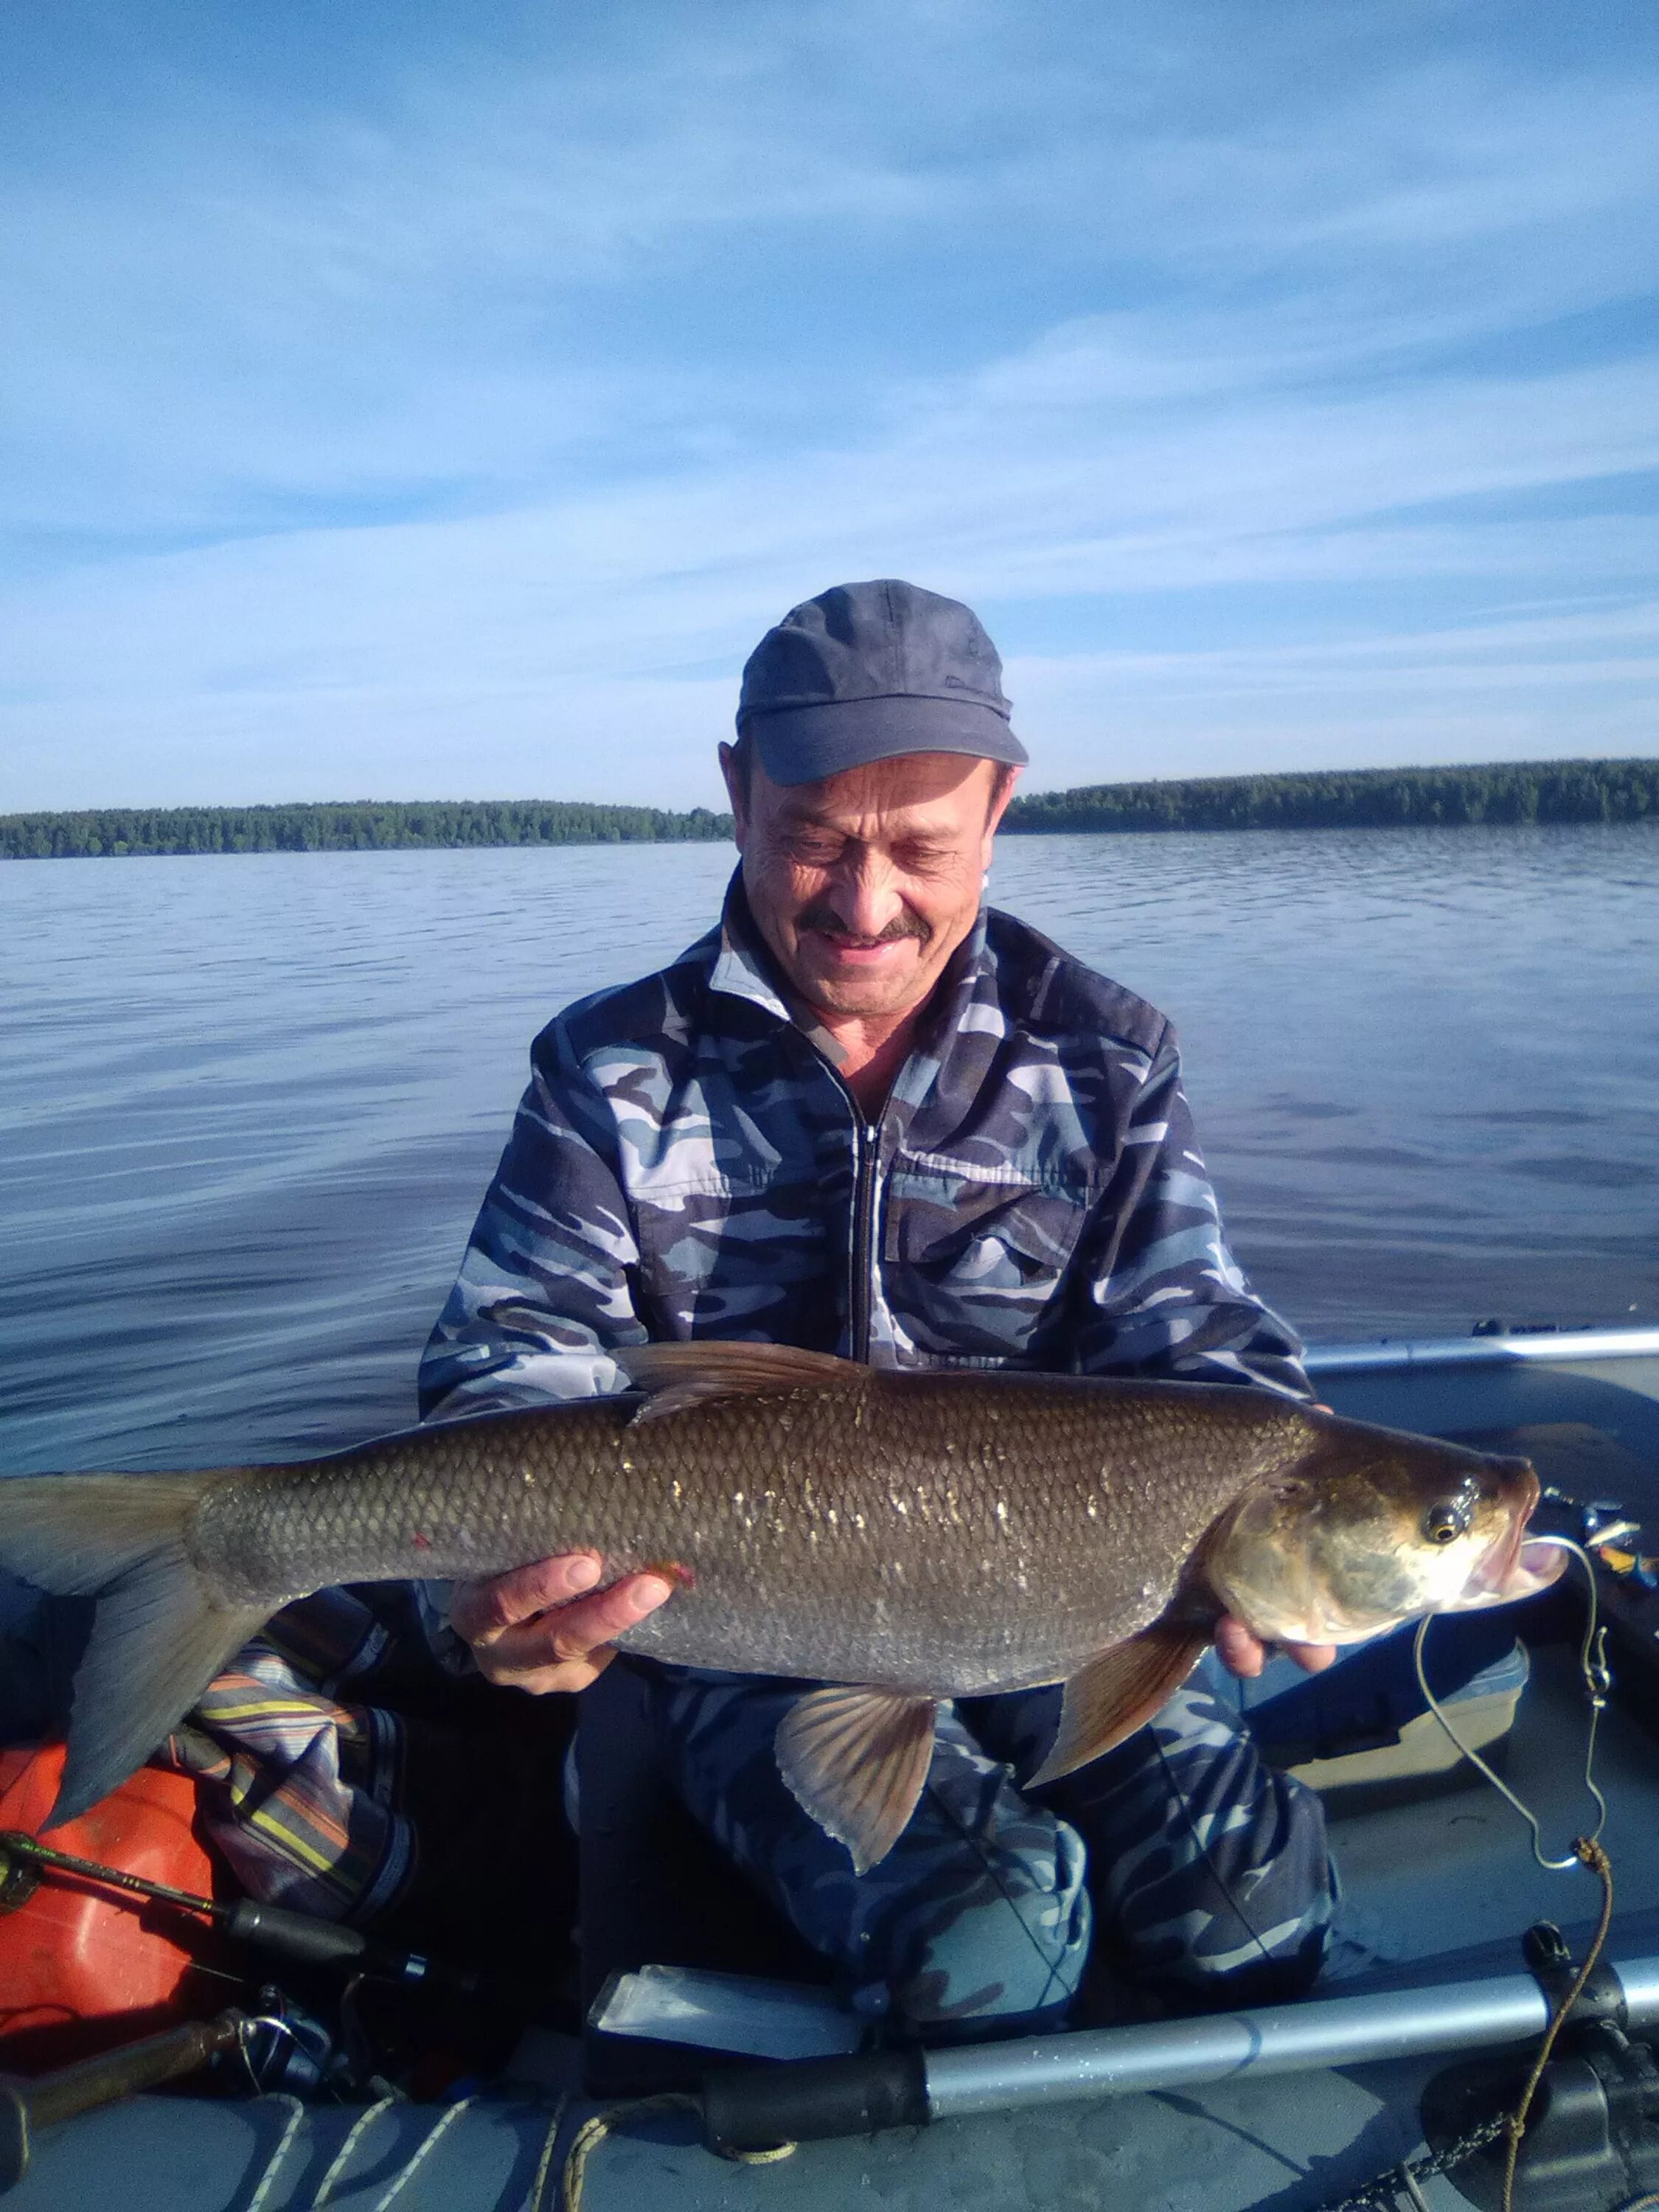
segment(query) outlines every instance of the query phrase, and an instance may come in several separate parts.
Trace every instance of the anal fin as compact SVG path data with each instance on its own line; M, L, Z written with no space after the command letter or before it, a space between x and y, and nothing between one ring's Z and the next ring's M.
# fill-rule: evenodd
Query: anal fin
M1026 1787L1054 1781L1113 1749L1152 1717L1192 1670L1211 1638L1207 1627L1161 1618L1133 1637L1093 1658L1065 1684L1060 1718L1053 1746Z
M908 1823L922 1791L933 1754L937 1700L922 1693L836 1686L809 1693L796 1704L778 1727L774 1744L782 1778L803 1808L850 1852L855 1873L862 1875L884 1857Z

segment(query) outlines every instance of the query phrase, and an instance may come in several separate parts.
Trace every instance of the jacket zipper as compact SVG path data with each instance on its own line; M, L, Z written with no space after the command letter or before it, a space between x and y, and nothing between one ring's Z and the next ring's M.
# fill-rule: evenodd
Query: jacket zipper
M873 1290L874 1247L878 1194L880 1126L866 1123L860 1115L854 1124L855 1176L849 1286L849 1331L853 1358L867 1364L869 1358Z

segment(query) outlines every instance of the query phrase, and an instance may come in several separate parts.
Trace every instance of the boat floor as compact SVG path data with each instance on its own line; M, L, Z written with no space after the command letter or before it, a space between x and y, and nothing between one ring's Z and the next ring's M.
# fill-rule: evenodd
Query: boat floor
M689 2116L658 2113L625 2118L590 2164L583 2212L735 2212L735 2208L985 2208L994 2211L1308 2212L1421 2148L1413 2118L1421 2084L1441 2062L1421 2061L965 2119L875 2139L810 2144L774 2166L739 2168L702 2148ZM1488 1784L1473 1778L1425 1800L1334 1817L1332 1837L1344 1889L1334 1968L1354 1994L1370 1978L1456 1955L1459 1972L1516 1972L1519 1935L1535 1918L1587 1926L1600 1906L1599 1883L1582 1869L1547 1873L1534 1862L1525 1827ZM155 2096L89 2115L40 2137L31 2172L9 2198L9 2212L57 2212L106 2199L114 2171L131 2212L246 2212L292 2111L283 2100L246 2104ZM517 2210L529 2200L556 2096L574 2086L576 2045L544 2039L541 2094L500 2090L456 2115L397 2196L401 2212ZM1548 1851L1560 1855L1590 1817L1582 1783L1585 1710L1571 1650L1541 1648L1510 1741L1507 1778L1540 1815ZM1659 1757L1639 1723L1615 1705L1603 1722L1596 1768L1611 1807L1604 1837L1614 1869L1620 1923L1659 1911ZM328 2199L368 2212L443 2115L441 2107L410 2106L376 2121ZM260 2212L308 2206L356 2112L321 2105L305 2111ZM561 2150L592 2106L573 2094L559 2129ZM1448 2183L1430 2182L1423 2193L1435 2208L1465 2204Z

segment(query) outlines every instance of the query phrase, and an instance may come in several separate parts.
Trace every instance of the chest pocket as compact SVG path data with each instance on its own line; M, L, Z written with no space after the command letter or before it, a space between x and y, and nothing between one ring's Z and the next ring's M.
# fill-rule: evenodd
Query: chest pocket
M829 1234L817 1186L779 1176L751 1183L711 1175L691 1182L632 1194L633 1224L641 1256L641 1304L650 1310L648 1324L672 1336L762 1335L811 1348L833 1348L839 1325L838 1271L832 1261Z
M1066 1276L1087 1218L1093 1194L1091 1186L992 1180L964 1171L918 1170L899 1164L889 1181L883 1236L884 1290L895 1318L919 1352L944 1359L1048 1364L1057 1359L1054 1339L1064 1320Z

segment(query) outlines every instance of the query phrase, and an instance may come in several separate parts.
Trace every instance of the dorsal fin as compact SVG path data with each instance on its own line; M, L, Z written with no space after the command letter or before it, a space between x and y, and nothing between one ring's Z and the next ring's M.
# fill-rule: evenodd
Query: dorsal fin
M647 1402L635 1418L638 1422L654 1419L714 1399L806 1389L843 1388L867 1378L871 1370L860 1364L830 1354L763 1342L701 1340L658 1343L614 1351L611 1355L632 1383L647 1392Z

